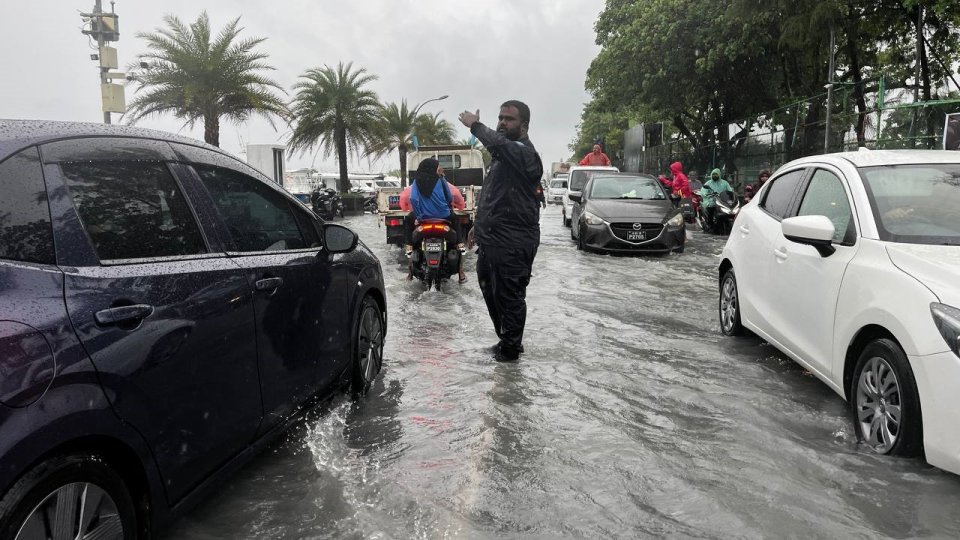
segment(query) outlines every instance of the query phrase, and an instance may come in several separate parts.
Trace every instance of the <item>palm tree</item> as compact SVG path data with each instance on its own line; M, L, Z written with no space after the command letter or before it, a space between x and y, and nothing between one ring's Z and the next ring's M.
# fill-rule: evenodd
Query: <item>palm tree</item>
M417 136L420 145L437 145L452 144L454 141L455 131L453 126L450 122L439 118L439 113L433 114L425 113L417 116L414 126L414 131Z
M185 121L190 128L200 119L204 125L204 141L219 147L220 119L225 117L236 122L246 121L253 114L261 115L272 123L272 116L288 117L284 101L274 93L274 88L286 94L277 83L257 72L275 69L264 62L268 55L254 50L265 38L237 39L240 32L239 17L226 25L212 42L209 17L204 10L195 22L188 26L172 15L164 16L165 28L157 28L155 33L137 33L138 37L147 40L149 51L140 57L148 61L148 67L137 76L139 95L130 103L131 124L149 115L169 113Z
M408 108L406 100L402 100L400 104L392 103L381 106L378 112L378 124L375 134L368 143L367 154L376 157L380 157L390 154L395 150L399 152L401 185L406 186L407 182L407 154L412 147L412 137L416 123L415 113Z
M380 107L376 93L364 87L369 83L376 80L376 76L367 73L365 69L352 70L352 62L345 65L341 62L334 68L327 66L311 69L302 75L303 80L293 85L296 92L291 108L297 122L289 141L290 151L311 149L318 144L326 157L335 152L338 158L340 177L338 188L345 193L350 189L347 168L348 149L358 154L361 147L365 147L375 138L377 123L377 113Z

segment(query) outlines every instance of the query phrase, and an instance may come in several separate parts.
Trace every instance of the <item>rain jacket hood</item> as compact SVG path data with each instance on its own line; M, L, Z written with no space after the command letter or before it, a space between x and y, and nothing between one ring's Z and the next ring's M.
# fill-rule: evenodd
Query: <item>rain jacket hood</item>
M683 174L683 168L682 163L678 162L675 162L670 165L671 172L675 175L679 174Z

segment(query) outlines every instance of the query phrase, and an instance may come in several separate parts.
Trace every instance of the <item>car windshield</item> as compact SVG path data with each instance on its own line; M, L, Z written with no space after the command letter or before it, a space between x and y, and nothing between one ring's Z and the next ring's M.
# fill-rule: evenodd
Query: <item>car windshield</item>
M960 164L924 164L869 167L860 170L877 224L880 240L903 243L960 245Z
M558 180L553 180L550 185L550 188L566 188L567 186L567 182L565 179L561 180L557 179Z
M601 171L591 170L576 170L571 173L569 187L570 191L578 192L582 191L588 180L595 174Z
M667 198L657 180L651 177L639 176L594 176L592 186L589 195L591 199L654 199L663 200Z

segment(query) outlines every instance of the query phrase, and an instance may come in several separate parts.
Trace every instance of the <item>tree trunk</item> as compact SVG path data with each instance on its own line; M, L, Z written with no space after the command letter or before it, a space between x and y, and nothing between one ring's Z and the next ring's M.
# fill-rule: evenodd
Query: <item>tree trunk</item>
M214 114L206 114L204 117L204 138L205 142L214 146L219 147L219 139L220 127L219 116Z
M399 157L400 161L401 181L401 187L407 187L407 150L405 145L400 145L398 148Z
M337 151L339 166L339 172L340 176L338 182L338 189L341 193L345 193L349 192L351 185L348 176L347 158L348 159L345 128L337 127L335 133L335 143Z

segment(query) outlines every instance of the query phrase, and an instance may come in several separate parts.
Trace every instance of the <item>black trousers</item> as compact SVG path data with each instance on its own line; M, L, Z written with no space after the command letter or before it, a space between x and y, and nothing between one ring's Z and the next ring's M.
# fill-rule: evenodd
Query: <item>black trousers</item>
M522 345L526 314L525 296L538 246L526 247L506 247L481 246L478 252L477 269L478 281L490 316L497 334L501 342L501 350L511 353L518 353Z

